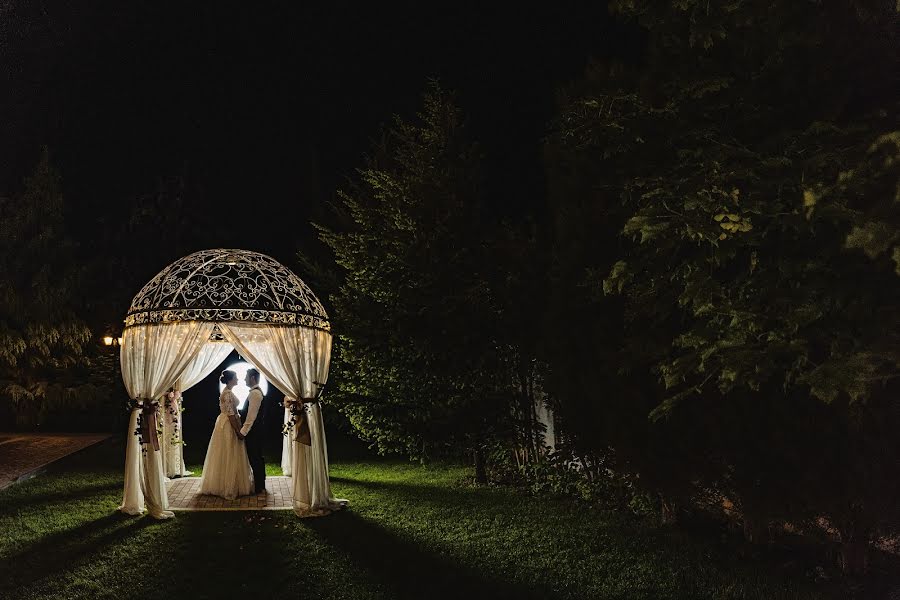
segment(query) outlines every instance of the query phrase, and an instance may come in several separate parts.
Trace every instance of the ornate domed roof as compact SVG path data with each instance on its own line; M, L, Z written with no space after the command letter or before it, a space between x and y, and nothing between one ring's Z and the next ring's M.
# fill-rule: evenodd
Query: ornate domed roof
M311 290L297 275L269 256L255 252L235 249L213 249L194 253L175 261L150 280L135 297L125 319L126 327L140 324L198 320L220 322L237 321L309 326L330 331L328 317L320 301Z

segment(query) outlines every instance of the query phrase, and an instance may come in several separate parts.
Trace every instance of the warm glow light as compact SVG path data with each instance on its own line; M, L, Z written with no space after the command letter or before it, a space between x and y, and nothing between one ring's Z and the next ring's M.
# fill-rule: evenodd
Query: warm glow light
M119 337L118 339L117 337L117 344L121 346L123 341L123 337Z
M114 341L114 338L110 336L107 336L103 338L104 345L109 346L113 345Z
M225 368L236 372L239 382L232 390L239 401L239 408L242 408L249 393L249 388L246 384L246 371L253 366L246 362L237 362ZM260 372L260 377L259 386L264 395L268 392L268 384L264 375ZM219 387L220 393L225 389L225 385L220 382Z

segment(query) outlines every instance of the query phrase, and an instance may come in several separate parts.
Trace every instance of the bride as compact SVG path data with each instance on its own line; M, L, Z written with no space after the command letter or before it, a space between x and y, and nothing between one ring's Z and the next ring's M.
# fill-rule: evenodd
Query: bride
M238 401L231 389L238 383L237 373L231 370L224 370L219 380L226 385L220 396L219 403L220 413L216 420L203 467L200 494L216 495L228 499L234 499L240 496L252 494L253 488L253 478L244 441L238 437L241 425L237 409Z

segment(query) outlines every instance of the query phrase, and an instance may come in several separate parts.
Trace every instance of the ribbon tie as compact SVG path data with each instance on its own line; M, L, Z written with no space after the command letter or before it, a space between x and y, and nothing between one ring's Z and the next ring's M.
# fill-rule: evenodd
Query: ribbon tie
M299 399L291 402L291 413L297 417L296 426L296 441L305 445L311 446L311 432L305 404L317 404L324 390L325 384L318 382L313 382L316 386L316 395L313 397Z
M296 441L305 445L311 446L311 433L305 404L317 399L313 399L301 398L299 402L299 411L298 420L296 428Z
M138 399L135 406L142 411L141 418L141 435L143 443L148 443L153 447L154 451L160 451L160 444L157 429L157 411L159 404L157 400L143 399Z

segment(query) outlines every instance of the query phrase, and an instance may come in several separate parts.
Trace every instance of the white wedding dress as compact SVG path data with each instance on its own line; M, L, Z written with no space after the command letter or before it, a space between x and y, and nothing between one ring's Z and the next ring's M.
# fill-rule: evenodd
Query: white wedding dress
M240 496L249 495L253 492L253 479L250 465L243 440L239 440L229 421L229 417L237 414L238 399L227 387L222 393L219 400L220 412L215 423L204 464L200 489L200 493L214 495L229 499L234 499Z

